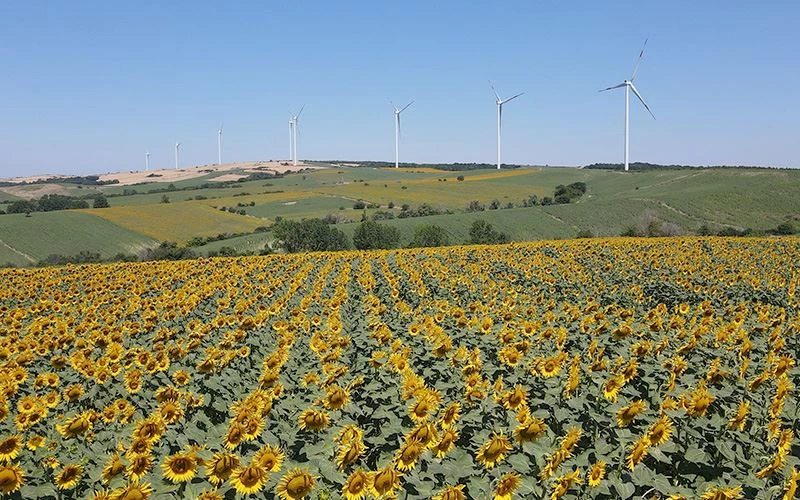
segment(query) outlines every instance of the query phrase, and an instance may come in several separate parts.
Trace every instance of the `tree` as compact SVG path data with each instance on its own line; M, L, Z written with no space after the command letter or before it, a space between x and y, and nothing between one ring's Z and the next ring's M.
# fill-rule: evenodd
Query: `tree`
M449 239L447 233L442 227L432 224L425 224L416 226L410 247L428 247L445 246L449 244Z
M170 203L170 199L169 198L165 193L162 197L160 202L164 204L166 204Z
M346 235L341 231L331 227L322 220L317 218L303 220L299 222L290 220L282 220L273 226L273 232L281 247L286 251L291 253L305 251L343 250L349 248L349 242Z
M9 204L7 210L7 214L14 214L29 213L37 210L37 206L35 202L28 200L18 200Z
M779 235L790 235L794 234L795 230L793 225L789 222L785 222L778 225L775 232Z
M397 228L385 224L381 224L373 221L363 221L355 230L353 236L353 243L355 248L360 250L383 249L394 248L398 246L400 239L400 234Z
M469 230L470 238L468 243L473 244L493 244L506 243L510 240L507 234L496 231L491 224L481 219L479 219L474 221Z
M94 199L93 204L93 208L108 208L109 206L107 199L103 194L98 194Z

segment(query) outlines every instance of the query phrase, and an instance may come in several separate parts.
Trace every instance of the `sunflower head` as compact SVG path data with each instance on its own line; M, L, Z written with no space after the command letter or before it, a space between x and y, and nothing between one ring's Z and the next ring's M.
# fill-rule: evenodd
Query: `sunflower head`
M433 500L466 500L466 497L463 492L465 485L458 485L454 486L447 486L441 491L438 494L434 495Z
M257 452L254 458L268 473L274 473L279 471L282 465L284 457L284 454L279 447L270 445L265 445Z
M371 479L369 474L362 469L357 469L348 477L342 490L342 497L346 500L363 500L368 494L371 484Z
M385 495L385 496L390 497L397 488L399 488L399 481L400 475L395 468L393 464L390 464L386 467L376 472L372 473L372 478L370 490L373 496L380 498Z
M17 435L13 435L0 440L0 461L9 461L14 459L18 454L22 445L21 437Z
M598 460L598 461L594 463L590 469L587 474L587 482L590 487L595 487L599 485L605 476L606 472L606 462L602 460Z
M228 452L218 452L213 455L211 459L206 465L206 474L210 482L215 485L219 485L228 479L240 463L239 456Z
M281 500L298 500L307 497L315 487L316 483L316 479L311 474L304 470L296 468L286 473L281 479L276 488L276 492Z
M18 465L11 463L8 463L0 465L0 491L4 495L18 491L24 483L24 475L22 470Z
M116 490L114 490L109 498L120 499L125 499L146 500L150 498L153 490L150 483L141 483L137 481L133 481L122 487Z
M311 408L303 411L298 419L299 426L303 430L309 430L319 432L327 428L330 422L328 412Z
M62 490L68 490L74 488L80 480L83 470L82 466L77 464L69 464L64 467L55 478L55 482L58 488Z
M522 480L520 475L514 472L509 472L502 476L495 487L494 494L494 500L511 500L514 493L521 486Z
M238 494L246 495L260 491L268 480L268 475L266 470L258 463L254 461L247 467L239 467L232 472L230 479L231 483Z
M191 480L196 474L198 466L198 461L196 456L191 452L183 452L167 457L162 466L163 474L165 478L174 483L179 483Z
M476 455L476 460L488 469L493 467L505 458L512 447L511 443L507 437L503 434L495 434L485 444L480 447Z

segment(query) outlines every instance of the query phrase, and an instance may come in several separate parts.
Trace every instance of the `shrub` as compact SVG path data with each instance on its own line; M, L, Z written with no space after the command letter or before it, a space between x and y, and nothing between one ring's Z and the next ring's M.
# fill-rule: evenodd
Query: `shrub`
M582 239L583 238L593 238L594 236L593 232L592 231L587 229L582 229L584 230L581 230L577 233L576 238Z
M400 234L397 228L372 221L363 221L355 230L353 236L353 244L355 248L361 250L394 248L398 246L400 239Z
M469 230L470 238L468 243L473 244L493 244L506 243L510 240L507 234L496 231L491 224L481 219L479 219L474 221Z
M108 208L109 204L106 197L102 194L98 194L94 199L93 204L93 208L97 209L98 208Z
M341 231L331 227L322 220L317 218L313 218L300 221L282 220L274 225L273 231L282 248L288 252L339 250L347 249L350 245L346 235Z
M424 224L422 225L418 225L415 229L413 238L410 245L412 247L428 247L445 246L449 244L449 239L447 233L442 227L432 224Z
M359 200L353 204L353 209L360 210L366 208L366 203L363 201Z
M776 234L781 235L791 235L795 233L795 229L793 225L789 222L785 222L778 225L775 231Z
M464 177L463 175L459 175L458 177L457 175L457 180L460 181L464 181Z
M165 204L171 203L169 197L165 194L161 197L160 203Z
M486 208L484 204L477 200L474 200L470 201L467 207L467 212L472 212L485 211L485 207Z

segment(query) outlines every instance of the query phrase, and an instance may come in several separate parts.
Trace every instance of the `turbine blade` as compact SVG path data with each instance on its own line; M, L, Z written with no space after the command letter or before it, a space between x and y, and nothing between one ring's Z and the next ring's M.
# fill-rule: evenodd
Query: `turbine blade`
M389 100L390 103L396 113L399 112L398 108L394 105L392 100Z
M300 110L295 118L296 121L302 113L304 109L305 106L304 103L300 109Z
M512 97L503 101L504 104L516 98L525 94L525 92L521 93L518 94Z
M641 102L654 119L655 120L656 118L646 103L633 84L631 82L631 89Z
M631 77L630 81L633 82L635 78L639 68L639 66L642 60L644 51L647 43L648 39L646 39L641 50L639 55L635 63L634 69Z
M496 90L491 81L490 79L489 83L491 88L493 92L496 97L497 101L502 101L502 100Z
M399 110L399 114L400 113L406 109L414 103L414 101L409 102L406 106Z
M620 88L625 86L626 85L624 82L615 86L614 86L599 90L598 92L602 92L614 89Z

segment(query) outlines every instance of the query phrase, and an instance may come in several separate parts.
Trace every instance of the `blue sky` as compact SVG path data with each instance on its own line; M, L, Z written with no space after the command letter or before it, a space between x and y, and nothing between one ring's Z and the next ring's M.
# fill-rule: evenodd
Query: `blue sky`
M221 120L225 123L225 159L233 161L286 158L288 148L287 111L307 105L300 124L299 158L394 160L393 113L387 99L417 102L404 113L401 160L418 162L495 161L495 104L487 80L492 79L503 97L525 90L526 94L504 108L503 160L510 163L570 165L623 160L623 91L599 94L597 90L627 79L644 38L650 38L636 84L658 118L655 122L638 103L631 103L631 160L664 163L800 166L800 75L797 1L661 2L570 2L530 1L512 2L306 2L95 2L11 1L0 3L0 60L4 61L0 89L0 177L41 173L89 173L143 168L145 150L149 148L153 167L172 167L174 142L182 142L182 163L190 165L216 162L216 130Z

